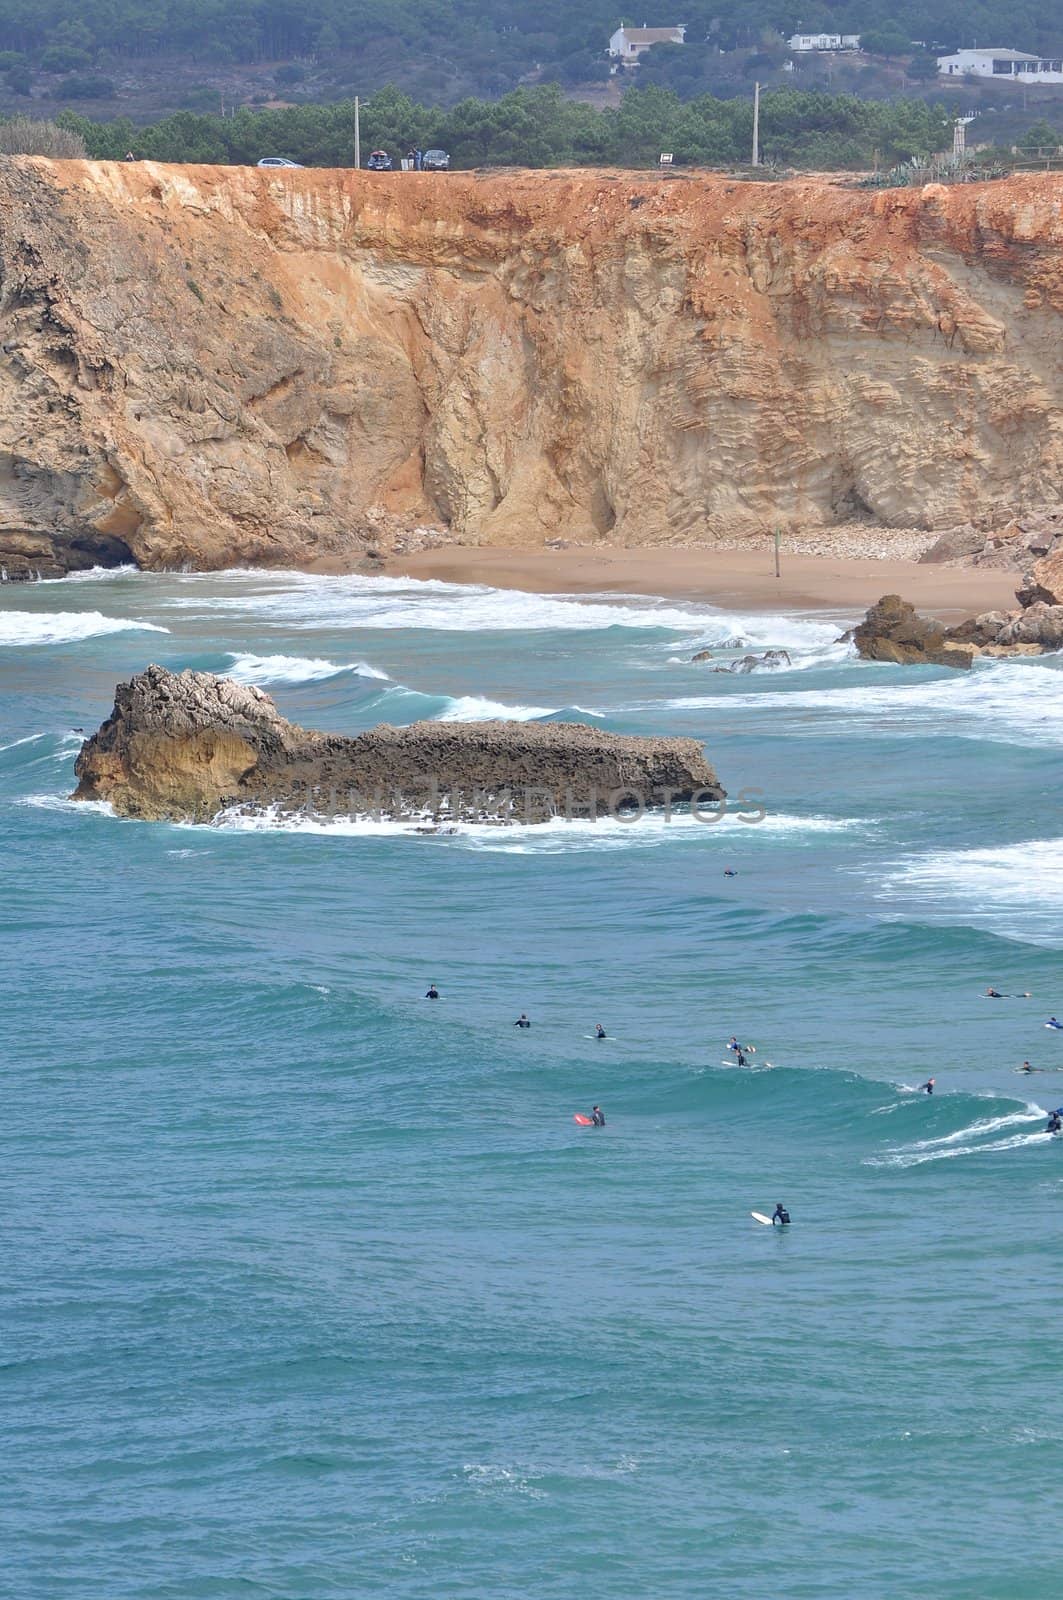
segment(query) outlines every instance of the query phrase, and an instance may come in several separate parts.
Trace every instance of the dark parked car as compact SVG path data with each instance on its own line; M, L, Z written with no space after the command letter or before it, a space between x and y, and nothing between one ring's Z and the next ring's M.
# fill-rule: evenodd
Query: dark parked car
M375 171L391 171L393 165L391 157L385 150L375 150L369 155L366 165L368 170Z
M449 171L450 154L441 149L429 149L424 152L422 162L422 168L426 171Z

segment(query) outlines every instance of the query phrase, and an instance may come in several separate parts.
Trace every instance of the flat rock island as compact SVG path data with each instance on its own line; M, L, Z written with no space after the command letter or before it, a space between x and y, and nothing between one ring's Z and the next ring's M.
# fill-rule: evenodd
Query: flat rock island
M403 728L384 724L352 737L307 730L283 718L272 699L260 690L206 673L152 666L117 687L113 713L83 745L74 768L79 781L73 799L109 802L121 816L151 820L208 821L227 807L449 821L542 822L559 815L589 819L692 801L710 805L726 797L697 740L619 735L579 723L421 722Z

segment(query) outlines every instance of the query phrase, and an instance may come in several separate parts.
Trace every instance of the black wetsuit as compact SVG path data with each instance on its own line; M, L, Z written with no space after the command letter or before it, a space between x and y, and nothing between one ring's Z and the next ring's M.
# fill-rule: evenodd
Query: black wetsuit
M519 1028L527 1029L531 1026L530 1021L525 1016L516 1021L514 1025Z
M599 1127L604 1127L606 1122L604 1114L599 1108L592 1113L592 1125Z
M1054 1134L1063 1131L1063 1121L1058 1113L1053 1113L1049 1119L1046 1129L1047 1133Z
M607 1038L607 1034L603 1028L597 1028L595 1037L598 1039L603 1039Z
M772 1216L772 1225L789 1225L791 1221L790 1215L786 1209L778 1204Z
M425 997L434 1000L439 998L439 992L433 985L427 992Z

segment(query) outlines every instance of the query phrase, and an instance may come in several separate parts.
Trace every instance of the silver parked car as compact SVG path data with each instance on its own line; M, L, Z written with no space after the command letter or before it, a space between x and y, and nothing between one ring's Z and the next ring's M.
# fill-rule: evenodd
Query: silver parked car
M302 169L304 165L287 158L270 156L260 159L257 163L257 167L264 168Z

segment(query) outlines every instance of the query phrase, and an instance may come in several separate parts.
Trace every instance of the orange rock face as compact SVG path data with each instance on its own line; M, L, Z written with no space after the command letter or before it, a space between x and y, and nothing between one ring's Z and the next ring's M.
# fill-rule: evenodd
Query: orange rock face
M589 172L442 176L44 161L5 161L0 178L0 558L10 573L131 557L146 566L350 562L400 528L432 525L465 542L532 546L556 537L630 544L686 543L783 524L870 520L907 527L994 526L1063 494L1063 380L1057 355L1063 310L1063 177L1041 175L990 184L867 193L806 180L776 185Z

